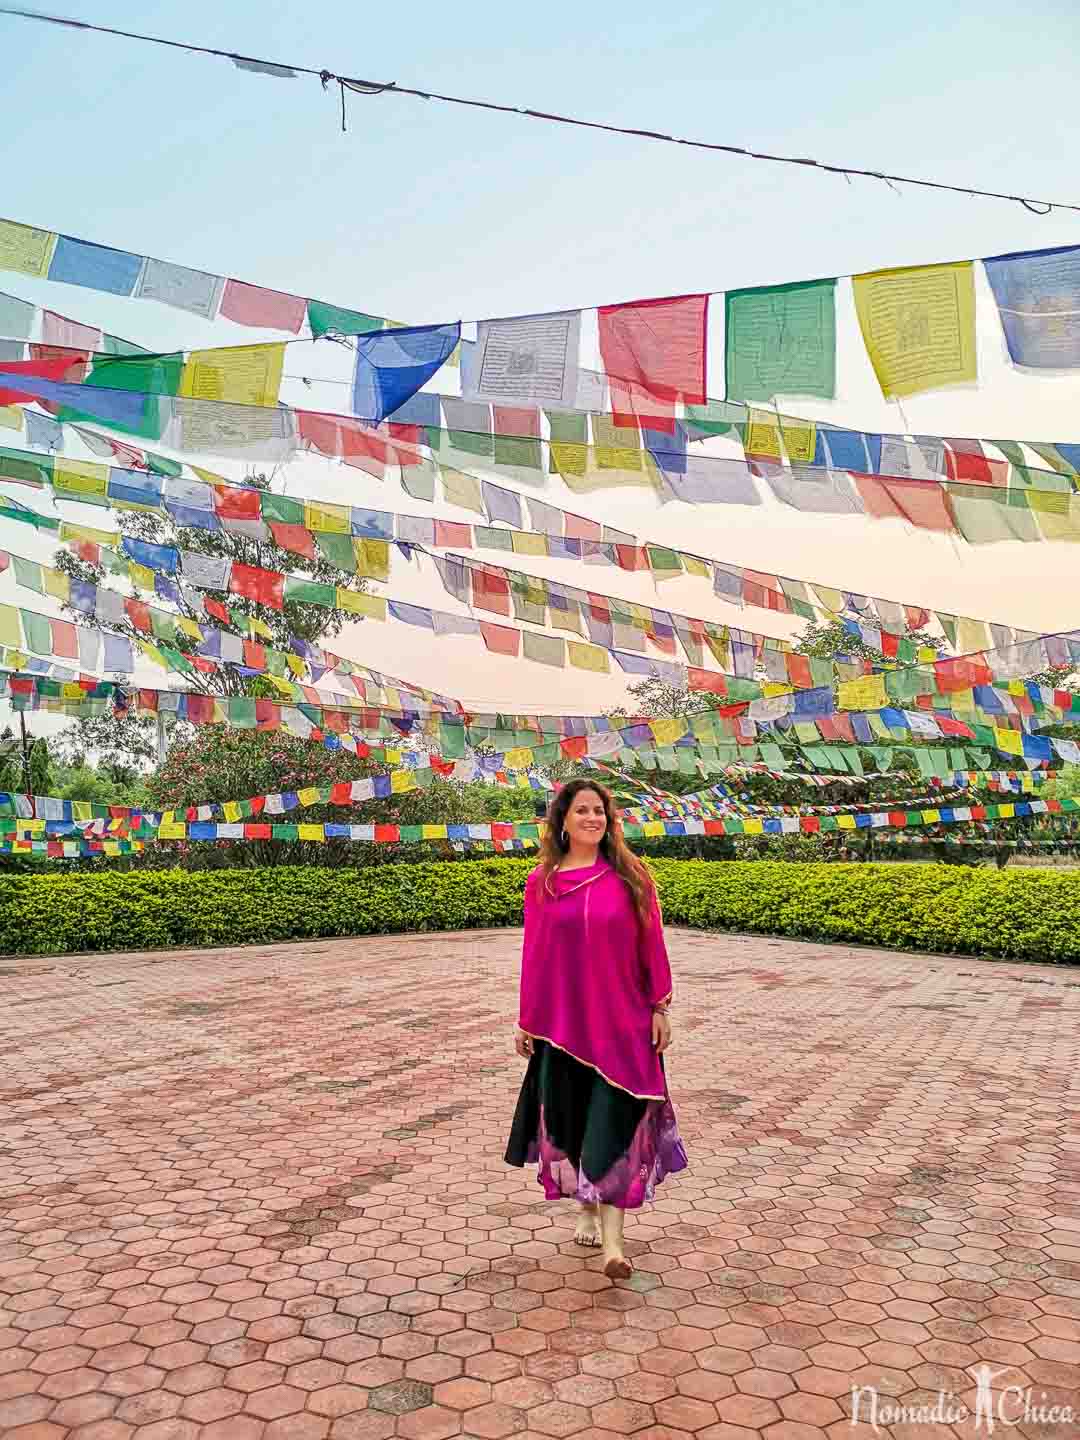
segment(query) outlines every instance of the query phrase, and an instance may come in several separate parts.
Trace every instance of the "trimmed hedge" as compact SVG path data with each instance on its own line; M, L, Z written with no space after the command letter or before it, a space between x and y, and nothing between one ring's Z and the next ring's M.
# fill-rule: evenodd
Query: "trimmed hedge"
M488 928L520 925L524 884L532 859L377 866L367 869L292 867L191 872L181 870L0 875L0 954L50 954L261 943L347 935ZM838 864L653 860L667 923L916 950L990 955L1044 962L1080 962L1080 873L1003 872L949 865Z

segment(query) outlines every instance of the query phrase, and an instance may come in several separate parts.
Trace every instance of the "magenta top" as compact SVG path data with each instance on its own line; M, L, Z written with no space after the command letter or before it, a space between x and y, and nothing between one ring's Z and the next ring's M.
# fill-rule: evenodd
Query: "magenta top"
M547 894L541 893L542 870L533 870L526 884L519 1024L527 1034L548 1041L599 1072L607 1081L639 1098L662 1101L666 1096L663 1070L651 1039L652 1008L671 997L672 982L660 911L654 895L650 925L640 926L629 887L602 856L590 867L550 875Z

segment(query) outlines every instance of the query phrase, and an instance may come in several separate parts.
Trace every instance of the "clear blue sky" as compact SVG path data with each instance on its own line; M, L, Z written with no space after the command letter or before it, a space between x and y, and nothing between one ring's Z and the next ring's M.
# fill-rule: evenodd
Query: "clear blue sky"
M341 135L337 93L323 94L316 79L273 80L239 72L228 63L0 16L0 51L5 58L2 214L243 278L419 321L578 305L1080 241L1080 214L1036 218L1017 205L905 190L617 137L597 136L410 99L349 99L349 133ZM359 5L336 0L281 7L260 1L54 0L61 14L354 74L848 163L1078 201L1080 12L1073 0L913 0L901 7L842 0L739 6L575 3ZM141 306L135 329L130 304L116 310L136 338L192 339L192 319ZM110 322L101 296L88 305L69 308Z

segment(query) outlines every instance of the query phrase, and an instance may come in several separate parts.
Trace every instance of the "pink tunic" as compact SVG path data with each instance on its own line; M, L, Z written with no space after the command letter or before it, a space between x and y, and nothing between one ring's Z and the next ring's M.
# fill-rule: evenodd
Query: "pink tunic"
M639 1098L662 1101L666 1093L664 1074L651 1038L651 1009L671 996L671 975L659 908L654 898L649 927L639 925L630 889L602 856L591 867L550 875L548 894L541 893L542 871L533 871L526 884L519 1024L528 1035L548 1041L599 1072L607 1081Z

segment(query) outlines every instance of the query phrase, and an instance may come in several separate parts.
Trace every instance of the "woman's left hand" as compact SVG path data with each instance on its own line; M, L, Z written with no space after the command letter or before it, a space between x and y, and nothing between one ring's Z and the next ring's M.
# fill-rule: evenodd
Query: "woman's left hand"
M671 1045L672 1031L671 1022L667 1014L659 1011L654 1011L652 1017L652 1041L654 1049L661 1054Z

